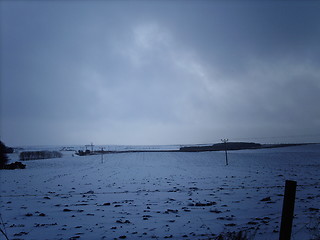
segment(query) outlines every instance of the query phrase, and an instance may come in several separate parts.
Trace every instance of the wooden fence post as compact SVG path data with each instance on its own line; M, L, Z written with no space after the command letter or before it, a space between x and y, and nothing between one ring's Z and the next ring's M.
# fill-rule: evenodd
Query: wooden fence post
M285 185L285 191L283 203L282 216L281 221L280 236L279 240L290 240L291 236L293 218L294 214L294 209L296 190L297 181L286 180Z

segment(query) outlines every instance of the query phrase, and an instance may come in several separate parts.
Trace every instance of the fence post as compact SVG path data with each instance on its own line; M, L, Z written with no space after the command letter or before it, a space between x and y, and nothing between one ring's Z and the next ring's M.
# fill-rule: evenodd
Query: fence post
M291 236L293 218L294 214L294 209L296 190L297 181L286 180L285 185L285 191L283 203L282 216L281 221L280 236L279 240L290 240Z

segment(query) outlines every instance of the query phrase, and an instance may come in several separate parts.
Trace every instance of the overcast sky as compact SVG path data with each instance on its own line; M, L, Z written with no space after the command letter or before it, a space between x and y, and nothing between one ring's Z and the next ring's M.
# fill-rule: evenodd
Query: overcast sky
M253 140L257 142L302 141L320 141L320 1L27 1L1 1L1 140L10 145L85 144L92 142L98 144L166 144L211 143L226 137L232 140Z

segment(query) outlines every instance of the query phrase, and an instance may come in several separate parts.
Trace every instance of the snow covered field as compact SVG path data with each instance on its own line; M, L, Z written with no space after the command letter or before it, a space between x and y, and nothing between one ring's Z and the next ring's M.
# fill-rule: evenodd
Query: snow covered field
M1 197L0 201L1 215L9 239L112 239L116 238L139 239L211 239L223 232L229 232L249 229L251 235L255 234L255 239L278 239L285 180L294 180L298 183L296 196L295 215L292 239L311 239L320 233L319 225L320 219L320 145L301 146L272 149L246 150L229 152L229 166L225 166L224 152L203 152L193 153L171 152L150 152L106 154L102 163L101 156L72 156L72 152L63 152L64 156L60 159L36 160L23 162L28 166L25 170L0 170L1 183L0 192ZM10 154L11 162L18 158L18 154Z

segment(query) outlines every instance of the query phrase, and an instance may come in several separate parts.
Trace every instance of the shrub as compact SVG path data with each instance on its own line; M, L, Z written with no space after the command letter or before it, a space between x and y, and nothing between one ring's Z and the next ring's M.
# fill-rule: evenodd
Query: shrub
M311 236L310 240L320 240L320 216L314 215L313 217L312 215L310 222L307 226L307 230L309 230L309 231L311 235Z
M11 169L9 170L18 169L25 169L26 167L26 165L21 163L22 162L13 162L15 163L8 164L4 166L4 169Z
M238 232L228 232L219 234L215 239L216 240L246 240L253 239L255 235L249 236L250 235L248 231L249 230L242 230Z

